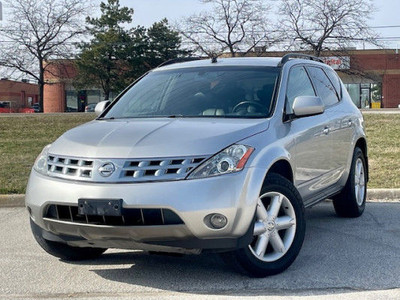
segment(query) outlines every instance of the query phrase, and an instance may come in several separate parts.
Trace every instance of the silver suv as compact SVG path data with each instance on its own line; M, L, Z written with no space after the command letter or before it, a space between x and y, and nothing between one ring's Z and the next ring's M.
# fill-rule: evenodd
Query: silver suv
M46 252L65 260L93 259L109 248L141 249L146 251L197 254L203 251L223 252L230 262L250 275L260 277L278 273L289 267L298 255L305 236L304 209L330 197L338 215L344 217L359 217L364 211L368 176L367 147L362 115L354 105L341 81L333 69L312 57L290 53L282 58L226 58L167 64L148 73L128 88L113 103L101 102L96 106L97 119L67 132L53 143L45 147L35 162L27 187L26 205L30 214L32 230L37 241Z

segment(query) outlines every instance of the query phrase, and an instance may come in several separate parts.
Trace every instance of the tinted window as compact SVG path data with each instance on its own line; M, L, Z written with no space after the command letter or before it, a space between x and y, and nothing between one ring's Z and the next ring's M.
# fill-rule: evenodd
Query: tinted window
M155 71L151 72L128 90L109 111L105 116L106 118L165 117L171 116L178 117L227 117L238 118L267 117L271 111L273 93L279 73L279 68L265 67L201 67L197 68L185 68L173 70Z
M287 99L286 106L286 113L290 114L293 112L292 107L293 107L293 103L296 97L301 96L316 96L310 80L304 68L305 67L293 67L290 71L288 83L286 99Z
M332 84L322 69L317 67L306 67L309 72L311 78L317 91L318 96L322 98L321 99L325 105L325 106L329 106L334 104L338 102L338 98L335 90Z
M341 97L341 85L340 80L338 76L335 71L334 71L330 69L324 69L325 72L328 77L333 85L339 97L340 99Z

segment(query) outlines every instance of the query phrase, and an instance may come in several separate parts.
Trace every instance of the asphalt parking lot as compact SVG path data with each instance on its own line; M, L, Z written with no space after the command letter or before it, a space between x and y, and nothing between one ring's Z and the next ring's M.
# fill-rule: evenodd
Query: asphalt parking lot
M330 203L325 202L307 211L307 234L301 253L293 265L284 273L264 279L254 279L235 273L215 254L205 254L198 256L176 257L153 255L138 251L108 250L98 261L88 261L78 264L66 263L48 255L37 246L30 232L27 212L22 208L0 208L0 299L157 299L163 298L174 299L220 299L231 298L265 299L319 299L400 299L400 203L368 203L366 213L359 219L345 219L337 218Z

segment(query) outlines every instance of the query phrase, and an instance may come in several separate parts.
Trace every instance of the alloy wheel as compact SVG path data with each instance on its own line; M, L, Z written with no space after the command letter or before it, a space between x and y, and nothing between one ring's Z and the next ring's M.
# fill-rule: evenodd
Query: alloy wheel
M354 184L355 191L355 195L357 204L360 206L363 204L365 193L365 179L364 166L362 161L359 157L356 161L355 168L354 177L355 175L355 186Z
M272 262L278 260L286 254L292 244L295 237L296 229L296 217L294 208L288 198L283 194L276 192L269 192L260 196L257 203L256 215L257 219L254 226L254 240L249 246L250 249L254 256L263 261L268 262Z

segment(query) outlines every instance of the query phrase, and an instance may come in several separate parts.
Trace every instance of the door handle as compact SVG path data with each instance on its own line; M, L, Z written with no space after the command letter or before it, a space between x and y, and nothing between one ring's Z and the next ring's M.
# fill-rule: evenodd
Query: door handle
M328 135L330 131L329 127L325 127L323 131L323 134Z

